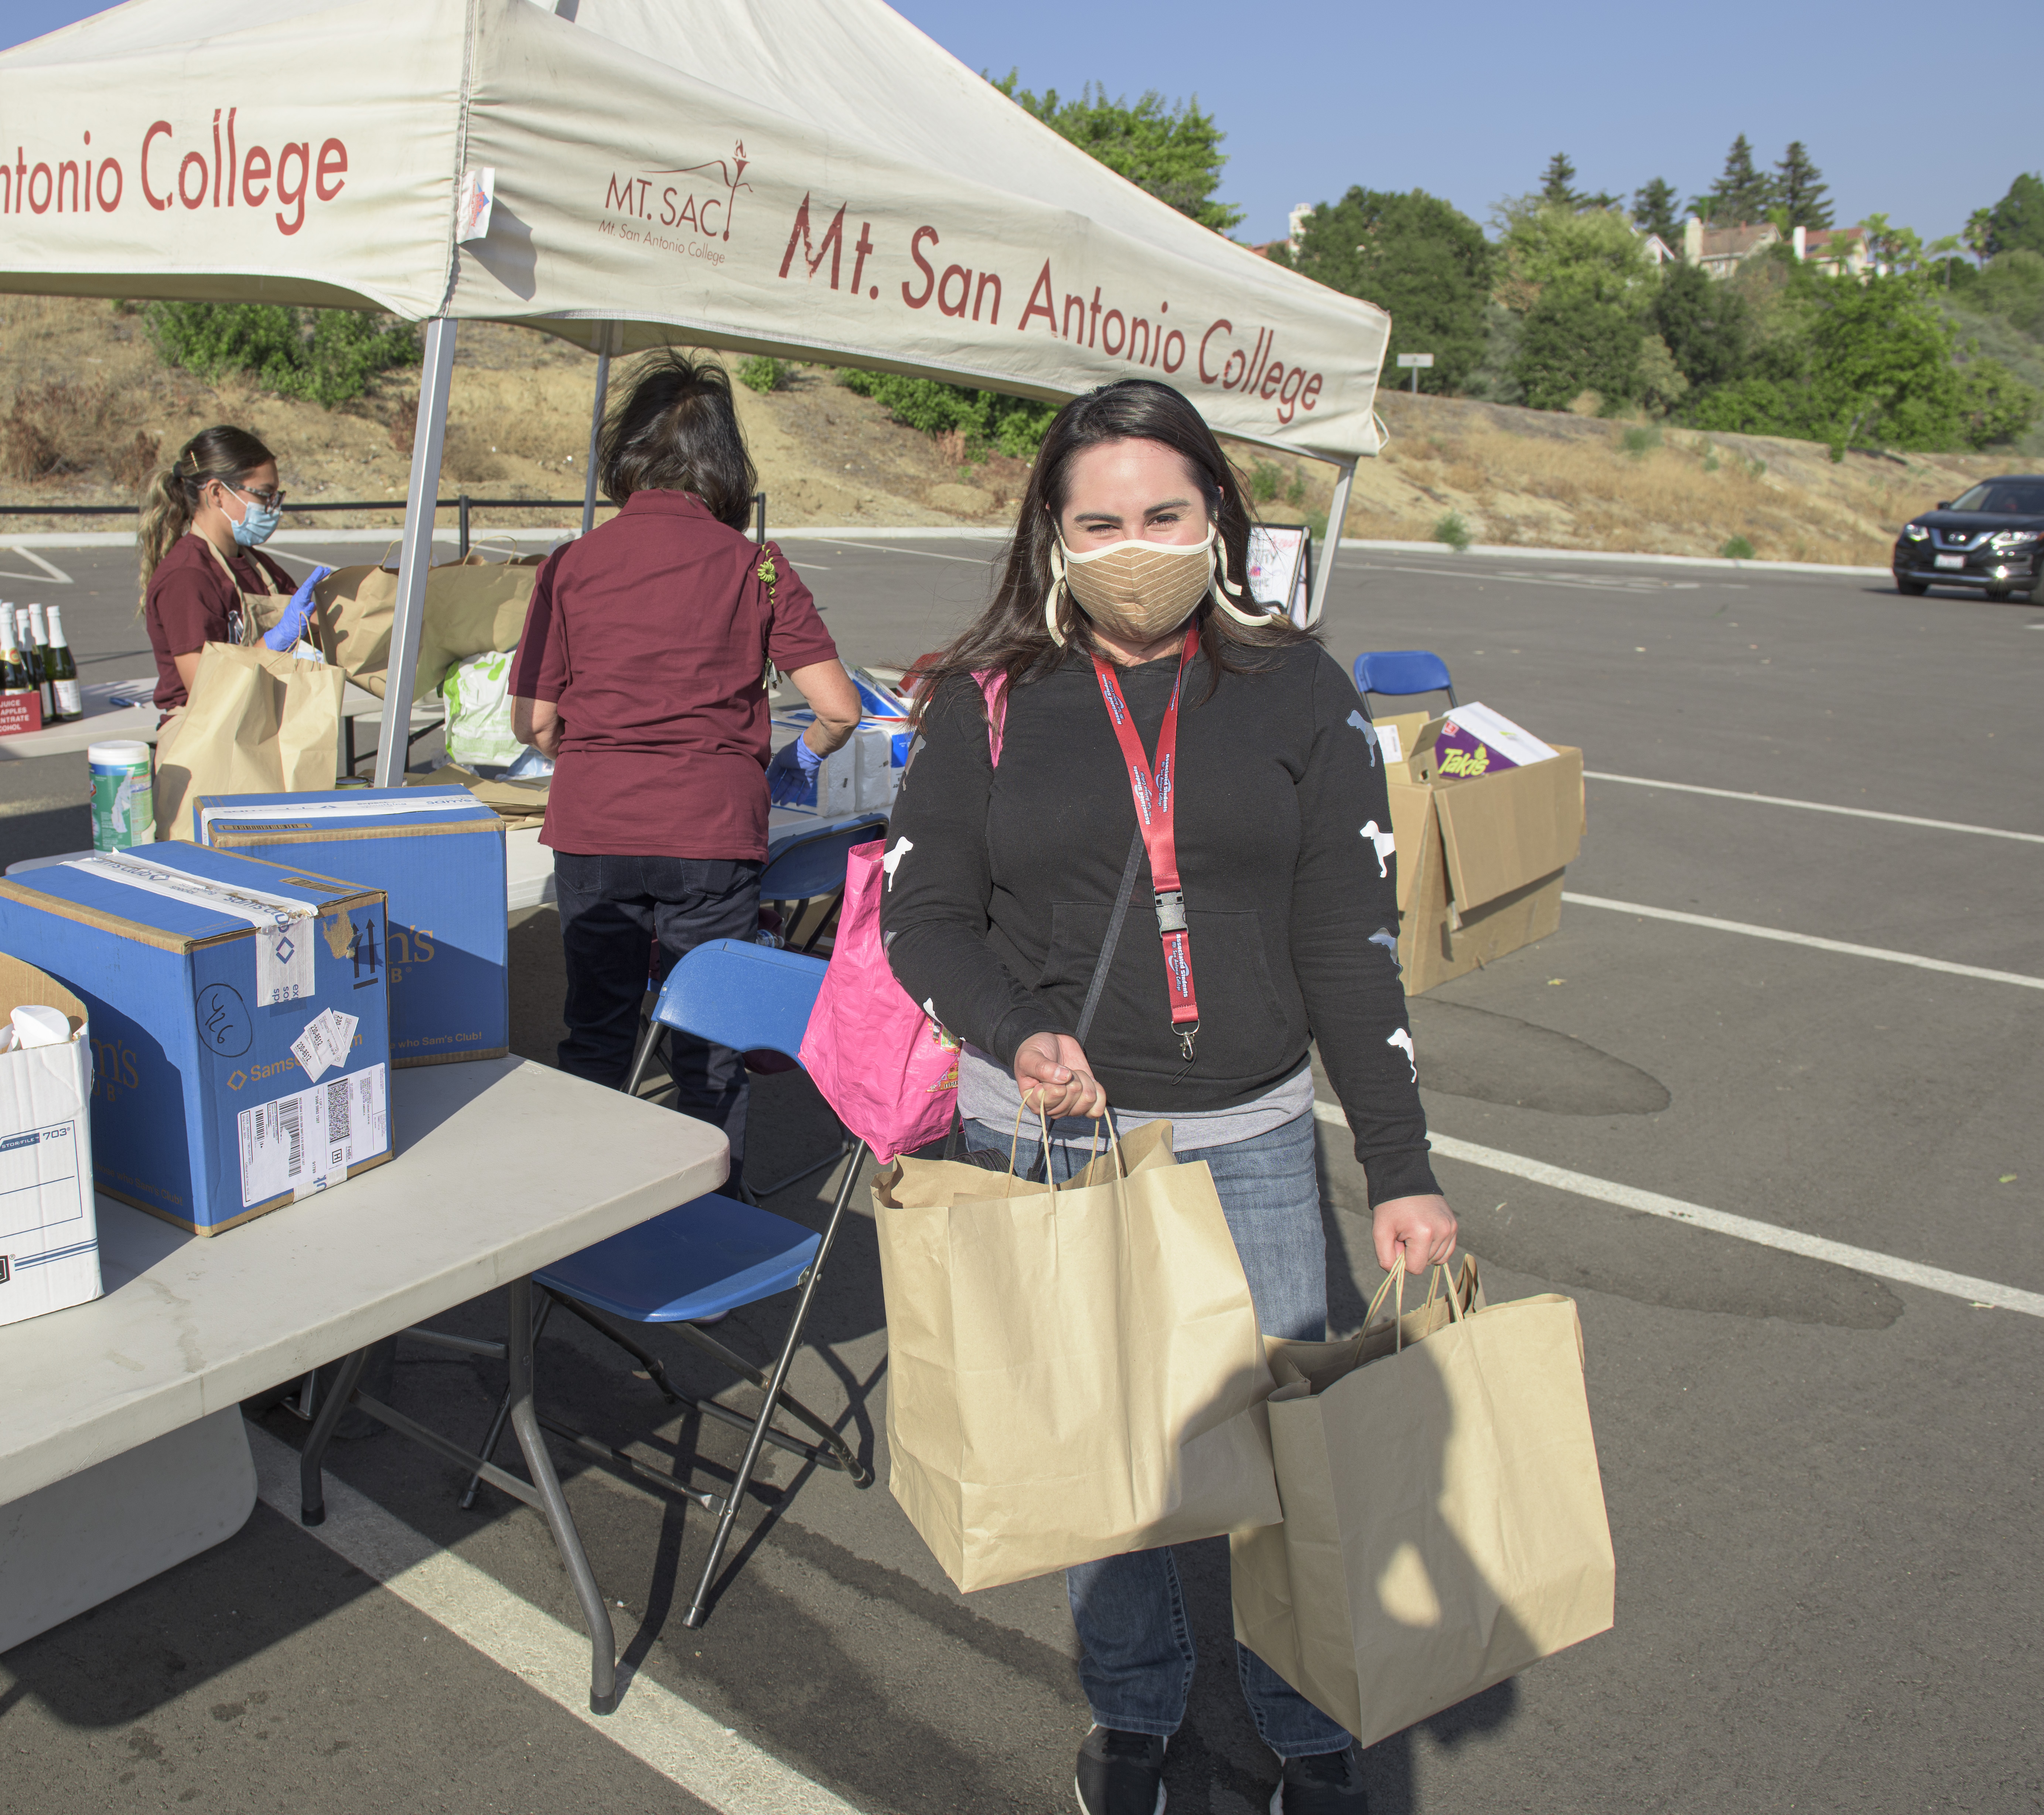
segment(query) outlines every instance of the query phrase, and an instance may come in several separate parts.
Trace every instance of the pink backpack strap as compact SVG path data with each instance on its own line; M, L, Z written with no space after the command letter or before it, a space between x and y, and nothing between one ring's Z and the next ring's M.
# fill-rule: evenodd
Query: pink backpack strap
M989 753L992 763L997 767L1003 748L1006 706L1006 675L999 671L974 671L974 678L981 688L987 711Z

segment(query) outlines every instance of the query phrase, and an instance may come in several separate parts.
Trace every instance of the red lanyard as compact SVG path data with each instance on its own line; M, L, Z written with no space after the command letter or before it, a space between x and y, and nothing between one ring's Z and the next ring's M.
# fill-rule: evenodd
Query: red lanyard
M1158 739L1155 769L1148 764L1111 665L1097 654L1092 658L1101 692L1126 763L1132 792L1151 870L1155 909L1163 951L1173 1026L1185 1059L1190 1061L1200 1018L1194 990L1187 920L1178 866L1174 832L1177 790L1174 775L1180 695L1186 668L1198 646L1198 627L1189 625L1174 687Z

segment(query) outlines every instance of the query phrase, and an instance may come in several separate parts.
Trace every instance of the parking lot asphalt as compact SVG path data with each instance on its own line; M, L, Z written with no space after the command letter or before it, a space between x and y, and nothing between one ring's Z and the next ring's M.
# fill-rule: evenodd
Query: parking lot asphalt
M1412 1023L1430 1125L1470 1158L1438 1162L1493 1301L1553 1289L1577 1298L1619 1574L1616 1629L1371 1750L1365 1764L1381 1815L1489 1811L2027 1810L2041 1808L2038 1548L2044 1319L1859 1267L1788 1252L1524 1175L1546 1167L2032 1294L2044 1293L2044 1136L2038 1122L2044 971L2044 754L2035 733L2044 611L1962 598L1904 598L1863 577L1349 550L1339 561L1324 635L1344 665L1364 648L1431 648L1448 660L1458 690L1587 757L1589 837L1568 881L1571 900L1556 936L1416 1000ZM708 1521L555 1452L645 1707L698 1709L760 1772L737 1787L704 1748L592 1724L501 1632L533 1609L578 1631L572 1597L539 1520L492 1492L464 1514L452 1471L389 1435L335 1447L332 1475L470 1567L452 1601L401 1575L388 1588L266 1505L234 1540L0 1659L1 1804L39 1810L678 1809L1050 1810L1070 1807L1070 1756L1087 1723L1058 1581L956 1595L886 1494L884 1330L870 1222L859 1218L833 1258L793 1387L836 1415L882 1472L874 1488L777 1463L744 1522L743 1563L701 1632L681 1625ZM901 662L941 643L986 596L989 541L786 538L848 661ZM1237 1815L1266 1806L1274 1775L1233 1687L1224 1548L1188 1553L1201 1674L1167 1771L1172 1808ZM552 1329L542 1348L542 1391L572 1421L713 1486L736 1444L683 1421L584 1331ZM44 549L87 679L148 671L126 552ZM0 764L0 861L83 842L83 759ZM1353 1326L1374 1285L1360 1177L1340 1130L1322 1126L1335 1324ZM499 1382L489 1365L404 1348L396 1402L444 1429L481 1429ZM803 1080L761 1081L751 1175L765 1183L829 1151L831 1125ZM559 1025L559 945L544 909L513 928L514 1043L547 1059ZM763 1352L783 1312L777 1303L734 1317L731 1340ZM771 1201L807 1221L827 1209L828 1174ZM491 1334L497 1310L479 1301L445 1326ZM258 1442L295 1444L300 1427L272 1409ZM37 583L0 576L0 594L27 602Z

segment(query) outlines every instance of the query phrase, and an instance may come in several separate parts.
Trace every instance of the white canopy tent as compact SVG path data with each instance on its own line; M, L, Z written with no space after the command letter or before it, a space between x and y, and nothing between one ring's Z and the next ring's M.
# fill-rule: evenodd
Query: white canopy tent
M1339 467L1313 608L1323 600L1355 462L1380 444L1373 405L1389 326L1383 311L1314 284L1204 229L1117 176L1035 121L878 0L274 0L255 25L211 0L135 0L0 55L0 112L15 155L0 171L0 290L378 307L427 325L393 649L392 698L407 698L416 659L456 325L463 318L513 321L574 340L599 354L597 410L609 356L670 340L868 366L1059 401L1119 376L1155 375L1181 387L1216 429ZM387 714L376 780L402 778L405 728Z

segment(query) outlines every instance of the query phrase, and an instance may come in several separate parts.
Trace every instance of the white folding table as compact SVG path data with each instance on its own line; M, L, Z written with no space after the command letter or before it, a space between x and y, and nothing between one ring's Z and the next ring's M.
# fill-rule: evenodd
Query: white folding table
M346 1356L328 1407L338 1416L366 1348L498 1286L507 1288L506 1359L513 1387L512 1417L530 1481L492 1468L488 1479L544 1513L583 1607L592 1641L592 1706L607 1713L615 1695L613 1634L540 1434L532 1401L532 1272L717 1187L728 1175L728 1144L717 1128L514 1057L397 1071L390 1080L396 1156L387 1164L225 1233L202 1239L102 1196L98 1201L105 1297L0 1329L0 1643L3 1650L232 1535L253 1509L256 1481L239 1409L240 1399ZM309 1523L321 1516L316 1467L305 1482ZM413 1425L405 1433L460 1457L467 1453Z

